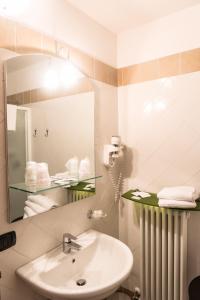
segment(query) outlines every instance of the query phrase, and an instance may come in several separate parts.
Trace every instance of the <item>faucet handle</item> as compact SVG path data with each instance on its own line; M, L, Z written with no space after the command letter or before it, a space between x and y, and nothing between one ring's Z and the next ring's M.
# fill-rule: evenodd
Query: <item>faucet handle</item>
M72 239L73 240L77 240L77 238L71 234L69 233L64 233L63 236L63 241L67 243L70 243Z

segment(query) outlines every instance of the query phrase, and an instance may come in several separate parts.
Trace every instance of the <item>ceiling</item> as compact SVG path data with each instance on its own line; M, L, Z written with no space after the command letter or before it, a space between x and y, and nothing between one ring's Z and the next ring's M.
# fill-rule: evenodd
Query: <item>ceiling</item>
M69 3L83 12L100 24L109 30L117 34L125 30L138 27L144 24L172 13L197 4L200 4L200 0L67 0Z

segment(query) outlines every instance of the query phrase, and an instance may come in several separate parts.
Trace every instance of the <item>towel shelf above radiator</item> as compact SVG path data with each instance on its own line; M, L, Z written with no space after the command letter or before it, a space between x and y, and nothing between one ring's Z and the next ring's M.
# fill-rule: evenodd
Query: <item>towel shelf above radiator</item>
M131 198L133 197L132 193L140 190L136 189L134 190L130 190L122 195L123 198L127 199L136 203L146 205L148 206L159 207L158 202L157 194L153 193L148 193L152 196L144 198L143 198L139 200ZM194 208L175 208L167 208L171 210L189 211L200 211L200 199L198 199L196 203L197 203L197 206Z

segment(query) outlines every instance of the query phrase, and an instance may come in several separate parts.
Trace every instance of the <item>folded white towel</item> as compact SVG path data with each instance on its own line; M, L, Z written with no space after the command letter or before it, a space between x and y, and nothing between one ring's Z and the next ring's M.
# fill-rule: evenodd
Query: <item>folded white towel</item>
M26 206L24 208L24 218L30 217L35 215L38 213L35 212L30 208Z
M25 212L23 217L24 219L28 217L28 216Z
M178 186L176 187L166 187L164 188L157 194L158 198L163 199L169 199L169 200L173 199L179 201L179 200L188 201L192 201L192 202L198 199L199 195L195 189L194 187L188 186Z
M48 211L50 208L47 208L43 207L36 203L32 202L28 200L26 201L25 202L26 206L30 208L36 213L38 214L44 212Z
M52 208L58 207L58 204L56 202L49 198L41 195L32 195L28 196L28 201L30 201L39 205L42 207L47 209L48 210Z
M158 205L161 207L178 208L195 208L196 206L196 202L188 201L173 200L159 199Z

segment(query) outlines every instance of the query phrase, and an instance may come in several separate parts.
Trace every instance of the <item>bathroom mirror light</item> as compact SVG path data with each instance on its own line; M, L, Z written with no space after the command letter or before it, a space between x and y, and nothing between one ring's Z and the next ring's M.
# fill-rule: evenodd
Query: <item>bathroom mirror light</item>
M51 58L51 60L47 69L44 75L44 86L45 88L54 90L58 88L69 88L76 84L78 80L84 77L84 75L74 66L68 61L65 61L62 65L53 63Z
M77 81L84 77L84 75L72 64L68 61L67 60L61 72L60 81L62 86L67 88L72 86L73 85L77 83Z
M50 89L54 90L54 89L58 88L59 84L58 79L58 75L55 71L55 70L49 68L49 70L47 70L47 71L44 75L44 86L46 89Z
M12 222L47 211L66 204L92 196L95 192L94 132L94 93L92 84L83 74L68 61L47 55L35 54L33 55L22 55L13 57L5 62L7 117L7 141L9 204L9 221Z

